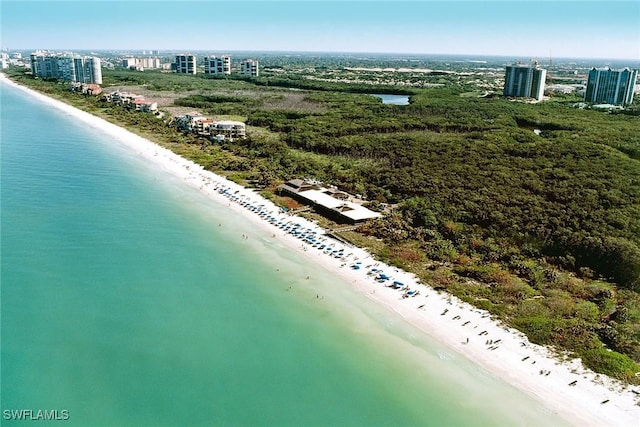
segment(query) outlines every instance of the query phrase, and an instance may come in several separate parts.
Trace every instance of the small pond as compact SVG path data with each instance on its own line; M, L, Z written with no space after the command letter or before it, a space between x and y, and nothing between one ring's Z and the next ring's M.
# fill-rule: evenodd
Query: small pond
M376 97L382 99L383 104L405 105L409 105L409 96L405 95L385 94L369 94Z

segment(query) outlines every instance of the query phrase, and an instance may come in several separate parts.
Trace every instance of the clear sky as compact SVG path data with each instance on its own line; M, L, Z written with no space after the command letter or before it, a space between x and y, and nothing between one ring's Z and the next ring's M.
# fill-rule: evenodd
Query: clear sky
M153 49L191 51L203 50L221 54L227 51L247 50L262 51L310 51L501 55L537 58L560 57L640 59L640 1L570 0L566 1L524 0L483 1L479 0L353 1L247 1L243 0L227 1L204 0L198 1L88 1L64 1L0 0L1 47L10 49L97 50L110 49L133 50Z

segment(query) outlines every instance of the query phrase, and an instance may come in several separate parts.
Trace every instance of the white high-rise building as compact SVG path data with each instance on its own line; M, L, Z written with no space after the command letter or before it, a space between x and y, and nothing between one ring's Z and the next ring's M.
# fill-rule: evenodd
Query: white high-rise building
M137 66L138 61L137 58L133 57L129 57L122 60L122 66L125 68L136 68Z
M143 69L157 69L161 68L161 66L160 59L156 57L142 57L144 58L139 58L138 61L137 66L142 68Z
M230 56L224 55L220 57L211 56L204 58L204 66L205 74L222 74L231 75L231 60Z
M187 54L189 55L177 55L175 58L175 69L176 73L189 74L197 74L196 63L197 59L195 55Z
M155 57L130 57L122 60L122 66L129 69L141 70L142 71L146 69L157 69L161 68L160 58Z
M74 82L102 84L101 63L100 59L96 57L83 57L71 55L58 55L39 51L30 55L31 61L31 67L33 75L41 78L52 79L56 79Z
M505 82L503 94L506 96L532 98L539 100L543 98L546 75L546 70L539 68L537 63L532 64L534 65L529 66L521 64L516 64L506 67Z
M259 64L257 60L249 59L247 59L241 63L241 74L249 76L258 76L259 74Z
M72 81L76 82L102 84L101 63L100 59L96 57L74 57L73 60L75 77Z

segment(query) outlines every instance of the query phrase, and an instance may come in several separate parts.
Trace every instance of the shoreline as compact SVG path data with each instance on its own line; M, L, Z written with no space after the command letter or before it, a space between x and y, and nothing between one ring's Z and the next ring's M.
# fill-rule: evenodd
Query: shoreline
M329 238L319 226L305 219L283 213L271 202L252 191L204 169L200 166L129 131L67 104L15 83L0 72L0 81L22 90L42 103L55 108L116 139L123 145L193 187L214 201L223 204L246 219L259 225L280 242L337 275L364 296L394 312L412 325L478 365L493 375L523 391L561 417L576 425L635 425L640 417L640 395L634 393L640 390L583 368L579 360L561 361L545 347L531 344L523 334L492 320L488 313L461 301L453 296L435 291L426 285L419 284L414 275L376 261L365 249L348 246ZM419 291L419 295L402 298L406 289L395 289L385 286L396 281L413 291ZM391 278L381 283L375 280L381 270Z

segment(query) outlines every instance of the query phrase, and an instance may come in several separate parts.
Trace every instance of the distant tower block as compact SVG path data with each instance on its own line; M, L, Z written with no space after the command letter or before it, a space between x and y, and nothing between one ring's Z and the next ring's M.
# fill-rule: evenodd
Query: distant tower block
M175 58L175 69L177 73L188 74L193 74L195 75L197 71L196 66L196 55L177 55Z
M504 96L514 97L533 98L540 101L543 98L546 74L546 70L539 68L537 62L529 66L522 64L516 64L506 67L504 92Z
M212 56L204 58L204 70L205 74L220 74L231 75L231 57L226 55L219 57Z
M259 74L259 64L257 60L248 59L241 63L241 72L243 75L252 76L258 76Z
M617 105L627 105L632 103L638 71L627 68L619 70L613 70L609 68L604 68L598 69L594 68L589 71L587 84L584 101L592 103L603 103Z

